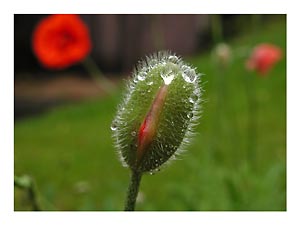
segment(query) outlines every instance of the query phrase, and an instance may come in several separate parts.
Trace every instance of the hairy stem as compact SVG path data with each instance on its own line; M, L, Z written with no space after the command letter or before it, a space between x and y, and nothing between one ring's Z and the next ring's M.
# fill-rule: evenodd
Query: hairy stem
M115 87L113 83L105 77L98 67L94 61L91 57L87 56L83 62L82 62L84 66L89 73L91 77L105 92L109 93L113 91Z
M142 173L134 170L132 170L130 183L128 188L124 211L134 211L135 207L136 200L138 193L140 183L142 175Z

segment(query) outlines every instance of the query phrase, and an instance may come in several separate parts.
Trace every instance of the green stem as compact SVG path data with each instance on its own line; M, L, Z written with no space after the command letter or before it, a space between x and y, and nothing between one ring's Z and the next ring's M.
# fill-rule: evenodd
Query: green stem
M223 30L222 26L221 15L214 14L216 15L211 15L211 26L212 36L215 46L218 43L223 41Z
M251 165L255 167L256 157L257 127L257 105L255 92L253 89L254 87L252 74L246 74L246 76L249 76L245 80L246 91L248 106L248 136L247 153L247 157L248 161Z
M254 38L256 34L260 32L261 25L262 19L262 15L258 14L253 14L252 17L252 30L253 36Z
M214 64L216 79L216 87L217 91L216 102L216 106L214 128L213 127L214 136L219 133L220 133L220 123L222 127L222 114L220 111L222 107L221 105L223 102L223 95L224 89L223 91L224 79L223 68L221 68L219 64L215 65ZM215 47L218 43L223 42L223 30L222 26L221 15L215 14L211 16L211 33L213 41L213 45L214 43ZM219 154L219 147L215 140L212 140L212 152L213 158L217 159L221 158Z
M31 178L27 176L21 177L16 177L15 175L14 180L14 186L26 190L28 197L32 205L32 209L35 211L41 211L42 208L38 200L38 196L36 187L32 178Z
M128 188L126 201L125 203L125 207L124 211L134 211L135 207L136 200L138 193L140 183L142 175L142 173L134 170L132 170L130 183Z
M92 79L106 92L109 93L113 91L115 87L113 83L105 77L96 64L93 59L89 56L87 56L82 62L84 66L89 73Z
M257 137L257 104L256 95L254 87L253 80L254 79L256 74L248 73L246 73L246 77L245 82L246 91L248 107L248 132L247 157L248 163L253 167L255 168L256 164L257 152L256 153ZM262 15L258 14L253 14L252 16L251 14L252 24L252 31L253 39L255 42L255 35L260 32L262 19Z
M223 126L223 112L222 112L224 101L224 77L223 70L220 69L219 65L215 65L215 75L216 81L215 85L216 91L216 102L214 125L212 130L213 134L212 137L217 136L222 136ZM224 158L219 154L223 154L220 151L219 143L215 141L214 137L212 140L211 138L213 149L212 147L212 151L213 157L217 160L221 160L219 159Z

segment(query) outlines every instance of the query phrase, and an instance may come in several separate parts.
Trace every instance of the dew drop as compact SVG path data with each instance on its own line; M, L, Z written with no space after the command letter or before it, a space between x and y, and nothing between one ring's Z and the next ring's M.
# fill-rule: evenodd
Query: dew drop
M129 86L130 89L134 89L135 85L134 83L130 83Z
M172 55L168 57L168 60L172 62L177 62L178 61L178 57L174 55Z
M154 175L154 172L152 171L149 172L150 175Z
M115 120L111 125L111 127L110 127L112 131L114 131L118 128L117 127Z
M192 118L193 117L193 113L191 112L187 114L188 119L189 118Z
M132 131L131 134L134 138L136 135L136 131Z
M195 70L193 69L189 69L191 70L188 70L182 73L182 76L185 81L189 83L194 83L196 79L196 77Z
M198 97L197 95L192 95L189 99L190 104L191 103L195 103L197 101Z
M123 121L119 123L123 126L127 126L127 122L125 121Z
M194 94L198 96L199 94L199 89L195 89L193 92Z
M160 75L164 81L165 85L169 85L172 81L174 78L174 72L173 74L171 70L168 71L164 73L161 73Z
M141 81L145 80L147 73L145 72L140 72L137 77L137 79Z
M190 68L190 67L186 65L184 65L180 68L185 72L191 69Z
M151 86L153 83L153 81L149 81L148 83L147 81L147 85Z

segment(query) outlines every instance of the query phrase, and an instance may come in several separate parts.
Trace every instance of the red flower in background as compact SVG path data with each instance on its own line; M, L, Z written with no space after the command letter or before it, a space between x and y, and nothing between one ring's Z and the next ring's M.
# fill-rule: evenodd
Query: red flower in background
M273 66L281 59L282 55L281 49L278 47L274 45L270 44L260 44L255 47L250 57L246 63L246 65L247 69L256 71L260 74L262 75L266 75Z
M79 62L85 58L91 49L91 42L88 28L80 18L79 16L75 15L71 15L52 15L47 17L39 22L34 31L32 41L33 50L35 54L41 63L43 65L47 68L52 69L62 69L70 66Z

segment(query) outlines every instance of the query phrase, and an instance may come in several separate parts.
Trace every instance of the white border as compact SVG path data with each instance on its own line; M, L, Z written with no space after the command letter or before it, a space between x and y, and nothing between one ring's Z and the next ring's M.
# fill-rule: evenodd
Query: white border
M288 1L282 2L283 1L261 0L243 0L239 1L235 0L186 0L182 1L170 0L149 0L145 1L129 0L124 1L118 0L105 0L107 1L99 0L64 0L66 1L58 0L45 1L29 0L24 1L20 0L14 0L12 4L13 13L27 13L25 14L35 13L40 14L41 12L46 13L78 13L82 14L86 13L91 14L129 14L133 13L142 14L146 13L183 14L202 14L226 13L245 14L260 13L264 14L269 13L286 13L288 8Z
M1 126L0 131L0 161L0 172L1 176L0 187L0 197L1 201L0 206L0 214L5 213L11 213L13 209L13 184L13 168L14 164L13 157L13 145L14 143L13 138L14 132L13 128L14 124L14 96L13 87L14 83L13 62L14 58L13 47L14 38L13 37L13 15L6 12L5 14L5 18L1 18L0 23L1 21L0 27L4 28L1 33L6 35L1 35L0 47L1 51L0 60L1 64L0 81L0 88L1 92L0 97L0 105L1 109L0 122Z
M45 212L39 213L32 212L22 213L19 212L14 214L10 224L40 224L44 225L63 224L112 224L116 225L120 224L124 225L135 224L149 225L158 224L158 225L163 224L180 224L185 225L202 224L209 225L222 224L227 222L232 225L251 225L258 224L256 225L264 224L281 225L285 224L288 219L287 213L276 213L272 212L266 213L262 212L260 213L251 212L247 213L235 212L154 212L120 212L116 213L112 212L79 212L67 213L69 212L49 213Z
M41 224L45 225L60 224L145 224L203 224L207 225L214 224L241 224L245 225L250 224L299 224L299 194L300 189L299 182L299 156L300 148L298 139L300 135L298 131L300 126L299 121L300 109L299 90L300 80L298 51L300 38L299 33L299 19L296 2L294 6L292 1L256 0L209 0L186 0L181 3L174 3L175 0L150 0L146 1L128 0L96 0L70 1L55 0L47 1L20 0L16 1L1 1L1 22L0 60L1 64L0 81L0 101L1 105L0 128L0 171L1 175L0 188L0 218L1 224ZM233 13L237 14L258 13L288 13L288 69L287 110L288 158L288 190L288 212L169 212L136 212L132 213L118 212L43 212L39 213L33 212L13 212L13 96L13 14L19 13L29 14L34 13L67 13L112 14L121 13L128 14L135 13L139 14L150 13L183 14L219 13L228 14Z

